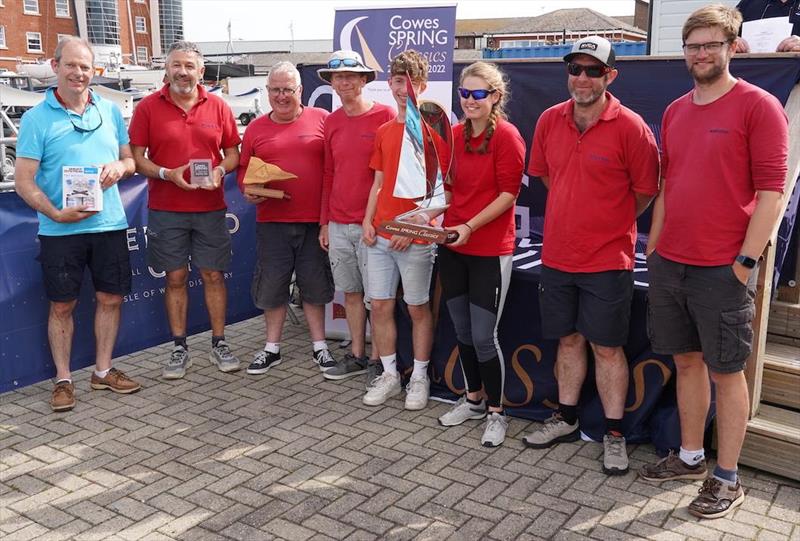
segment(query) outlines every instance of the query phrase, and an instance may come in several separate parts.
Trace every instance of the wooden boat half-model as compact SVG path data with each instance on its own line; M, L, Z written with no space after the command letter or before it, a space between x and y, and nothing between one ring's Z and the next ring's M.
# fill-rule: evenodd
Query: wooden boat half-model
M265 162L257 157L252 157L249 162L243 182L244 184L244 192L250 195L278 199L291 199L290 195L281 189L271 188L267 187L271 182L297 179L297 176L280 168L279 166Z

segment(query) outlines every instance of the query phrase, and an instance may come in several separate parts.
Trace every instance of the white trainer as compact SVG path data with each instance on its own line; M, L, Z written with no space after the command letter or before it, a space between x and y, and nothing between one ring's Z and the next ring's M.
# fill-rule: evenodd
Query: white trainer
M385 403L388 399L401 393L402 388L399 374L395 375L385 372L374 379L370 387L362 400L365 405L372 406L376 406Z
M508 425L508 422L506 418L502 413L493 412L488 415L484 432L480 443L485 447L496 447L502 444L504 441Z
M414 377L413 374L406 388L405 410L421 410L425 408L429 399L430 389L430 381L427 375Z

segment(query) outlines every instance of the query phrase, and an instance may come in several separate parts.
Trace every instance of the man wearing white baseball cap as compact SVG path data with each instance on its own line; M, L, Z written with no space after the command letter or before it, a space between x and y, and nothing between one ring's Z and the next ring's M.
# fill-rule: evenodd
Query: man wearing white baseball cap
M578 402L587 372L589 347L594 354L596 383L605 416L603 472L613 476L628 472L628 460L622 422L628 385L628 364L622 347L627 343L632 295L636 220L658 192L659 155L653 134L640 116L624 106L606 90L616 77L614 49L606 39L594 35L577 41L565 58L571 99L547 109L537 121L528 169L529 176L539 177L548 189L539 294L543 337L559 340L556 363L560 407L542 427L522 439L526 446L543 449L560 442L576 441L580 437Z
M319 241L323 249L328 250L336 289L344 291L347 322L351 337L351 353L346 354L336 366L324 373L324 378L337 380L368 372L367 385L376 376L380 366L374 346L370 360L367 356L365 341L368 297L365 293L366 250L362 242L362 223L373 178L373 171L368 168L377 128L395 117L397 112L391 107L366 99L362 94L364 87L376 78L376 72L364 64L360 55L356 51L340 50L332 54L326 66L317 72L322 81L330 83L343 105L326 118L324 126L325 155Z

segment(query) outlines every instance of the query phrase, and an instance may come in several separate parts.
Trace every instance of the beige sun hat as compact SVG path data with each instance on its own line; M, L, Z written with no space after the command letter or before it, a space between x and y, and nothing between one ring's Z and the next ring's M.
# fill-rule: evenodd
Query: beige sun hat
M376 72L365 65L361 57L358 52L347 50L340 50L332 53L326 66L317 70L318 76L324 81L330 83L331 75L336 72L345 72L365 74L367 78L367 82L373 81L376 77Z

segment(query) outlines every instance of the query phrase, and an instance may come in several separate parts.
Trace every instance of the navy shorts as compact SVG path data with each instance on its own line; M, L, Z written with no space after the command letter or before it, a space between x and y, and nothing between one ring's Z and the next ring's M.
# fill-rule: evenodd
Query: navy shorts
M39 236L40 252L37 260L41 263L46 294L49 300L55 302L67 302L78 299L85 268L89 268L95 291L124 296L131 291L131 272L126 230L108 232L79 234L60 236Z
M633 294L633 272L626 270L617 270L589 273L570 273L543 266L540 277L539 293L543 338L556 339L578 332L595 345L611 347L622 347L627 343Z
M206 212L173 212L150 209L148 215L147 234L147 257L148 265L158 272L165 271L169 272L184 268L191 261L193 267L204 270L217 271L227 271L231 261L231 240L227 225L225 209Z

